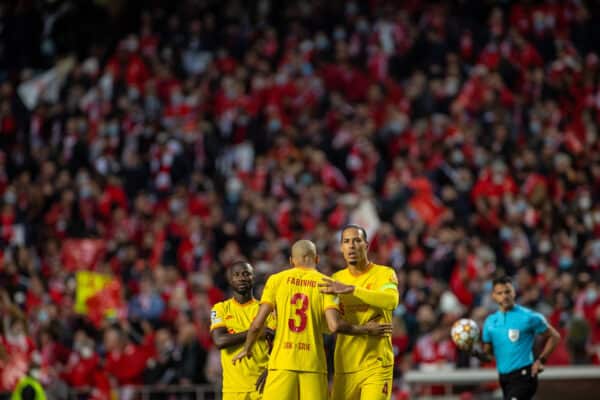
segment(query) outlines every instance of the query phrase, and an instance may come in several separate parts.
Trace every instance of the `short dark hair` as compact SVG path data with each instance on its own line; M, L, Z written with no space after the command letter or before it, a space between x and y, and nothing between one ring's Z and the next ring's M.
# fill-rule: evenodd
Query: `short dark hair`
M232 272L235 267L242 266L249 266L253 272L254 268L250 262L245 260L238 260L230 264L226 270L226 276L227 280L229 280Z
M362 226L355 224L346 224L342 229L340 235L340 241L344 240L343 239L343 233L348 229L355 229L361 232L365 241L367 241L367 235L366 231Z
M247 265L251 267L251 268L253 267L251 263L249 261L245 260L238 260L230 264L228 269L233 269L233 267L244 265Z
M512 283L512 281L510 277L506 276L501 276L496 278L495 278L492 283L492 287L494 287L497 285L513 284Z

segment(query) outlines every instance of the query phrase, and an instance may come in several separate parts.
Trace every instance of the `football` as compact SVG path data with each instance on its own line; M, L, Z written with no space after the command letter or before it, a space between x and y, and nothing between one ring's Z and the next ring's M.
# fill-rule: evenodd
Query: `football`
M451 329L451 336L453 341L459 349L470 349L474 343L478 340L479 336L479 328L476 322L471 319L466 319L462 318L464 319L457 320L453 325Z

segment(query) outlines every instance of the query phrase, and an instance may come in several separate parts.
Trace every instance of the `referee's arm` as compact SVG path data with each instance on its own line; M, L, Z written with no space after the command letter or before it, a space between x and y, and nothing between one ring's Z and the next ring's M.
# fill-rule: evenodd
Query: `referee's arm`
M532 366L532 375L536 375L543 370L544 365L546 362L548 356L554 351L561 339L560 335L556 329L549 324L547 324L548 329L540 334L544 342L544 346L542 351L537 358Z
M480 348L476 347L472 349L471 354L473 356L477 358L482 362L487 362L491 361L494 357L493 352L493 348L491 343L482 343L482 348Z
M471 354L477 358L482 362L489 362L494 358L492 342L488 327L489 325L489 317L484 323L482 333L482 339L481 346L477 345L472 349Z

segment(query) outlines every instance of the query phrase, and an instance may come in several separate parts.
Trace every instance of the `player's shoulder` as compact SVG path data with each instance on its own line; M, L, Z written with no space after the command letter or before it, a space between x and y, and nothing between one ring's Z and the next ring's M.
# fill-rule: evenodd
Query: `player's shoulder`
M213 309L220 309L227 308L231 303L233 299L234 298L230 298L216 303L213 305Z
M329 276L328 276L320 271L319 271L315 269L313 273L311 273L311 275L318 279L329 278Z
M231 297L227 299L214 304L213 306L213 310L225 310L230 309L232 304L233 304L233 297Z
M374 276L379 280L393 283L397 284L398 280L397 279L396 271L392 268L388 266L377 264L373 264L371 271Z
M335 280L340 280L346 277L349 277L350 275L348 268L344 268L342 269L337 271L331 275L331 278Z
M287 269L271 274L267 279L267 281L270 281L275 282L279 280L283 277L290 274L291 270L292 269Z
M317 287L318 284L322 282L324 278L329 278L329 277L316 269L312 269L308 270L303 270L300 277L298 278L311 281L311 287Z
M377 274L395 274L395 270L392 267L384 265L372 263L372 271Z

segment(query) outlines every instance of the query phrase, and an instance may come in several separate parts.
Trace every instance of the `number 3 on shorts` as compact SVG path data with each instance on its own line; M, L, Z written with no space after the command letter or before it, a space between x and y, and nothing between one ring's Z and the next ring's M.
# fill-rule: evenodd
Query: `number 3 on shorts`
M306 329L307 321L307 316L306 312L309 305L309 301L308 296L302 293L295 293L291 298L290 303L294 306L298 307L295 312L296 315L299 316L299 322L297 325L297 319L293 318L288 319L288 326L291 331L298 333L303 331ZM300 300L300 304L298 304Z

